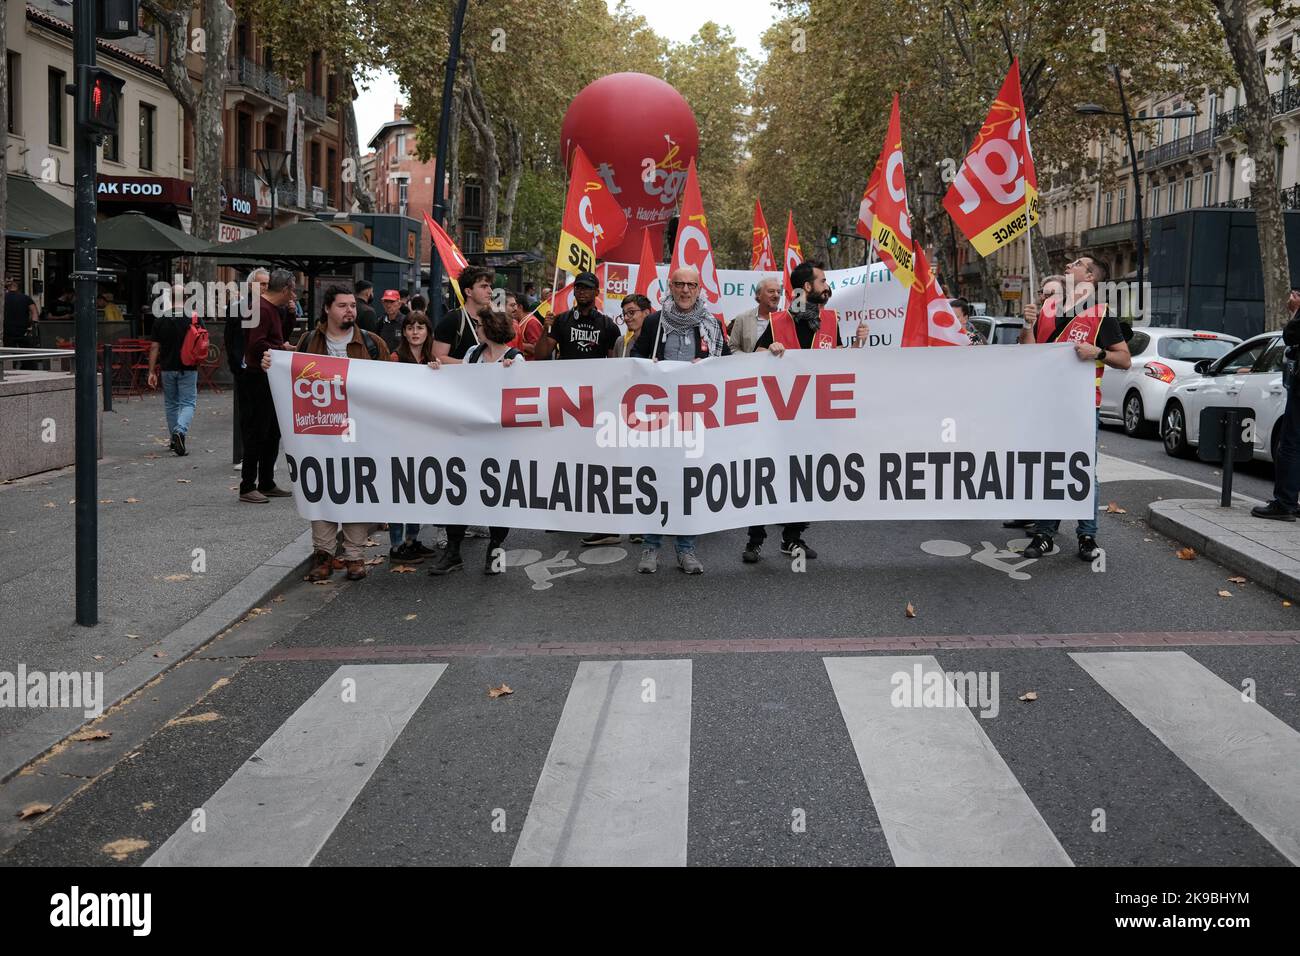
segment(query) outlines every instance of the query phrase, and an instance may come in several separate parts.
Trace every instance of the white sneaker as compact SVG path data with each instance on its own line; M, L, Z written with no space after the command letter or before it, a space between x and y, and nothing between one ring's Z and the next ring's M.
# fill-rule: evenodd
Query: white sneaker
M655 573L658 568L658 554L657 550L651 549L644 549L637 567L637 571L644 574Z

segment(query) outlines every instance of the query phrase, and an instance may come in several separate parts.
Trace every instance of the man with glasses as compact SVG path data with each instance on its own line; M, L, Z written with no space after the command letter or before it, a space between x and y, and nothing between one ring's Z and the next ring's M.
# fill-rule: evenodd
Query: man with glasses
M709 357L731 355L723 326L700 299L700 273L694 267L681 267L670 275L670 298L660 312L645 317L641 330L632 346L632 357L660 360L695 362ZM704 569L695 552L695 536L676 536L675 542L679 568L686 574L702 574ZM658 552L663 536L657 533L644 534L644 545L637 571L641 573L655 573L658 568Z
M1084 255L1067 266L1062 298L1046 297L1041 308L1028 302L1022 308L1027 330L1021 332L1021 342L1035 343L1072 342L1079 361L1095 363L1096 369L1095 403L1099 407L1101 399L1101 377L1106 366L1121 370L1130 368L1131 356L1123 331L1115 317L1109 314L1104 302L1098 301L1097 284L1108 280L1109 270L1104 261ZM1094 512L1091 519L1080 519L1076 526L1079 559L1091 562L1102 553L1096 542L1099 487L1094 475ZM1060 529L1060 520L1031 522L1032 537L1024 552L1026 558L1039 559L1053 550L1053 537ZM1094 442L1094 465L1097 446Z

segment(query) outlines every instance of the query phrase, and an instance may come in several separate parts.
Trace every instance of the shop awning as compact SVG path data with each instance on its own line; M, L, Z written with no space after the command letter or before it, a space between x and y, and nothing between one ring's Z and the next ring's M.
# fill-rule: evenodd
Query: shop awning
M31 178L11 174L7 176L8 193L6 206L5 233L7 237L18 239L34 239L71 229L75 226L73 208L44 190Z

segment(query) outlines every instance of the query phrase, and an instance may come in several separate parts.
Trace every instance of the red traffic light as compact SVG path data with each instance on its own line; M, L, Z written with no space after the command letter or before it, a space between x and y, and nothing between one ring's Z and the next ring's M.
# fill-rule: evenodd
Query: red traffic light
M79 68L76 90L77 122L99 133L114 134L118 133L121 96L125 81L99 67L83 66Z

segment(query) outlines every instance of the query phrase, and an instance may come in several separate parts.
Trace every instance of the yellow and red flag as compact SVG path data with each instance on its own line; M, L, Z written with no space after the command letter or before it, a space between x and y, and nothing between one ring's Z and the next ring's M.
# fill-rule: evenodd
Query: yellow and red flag
M873 209L872 240L880 258L888 267L896 280L909 289L915 285L915 251L907 202L898 94L895 92L887 133L878 164L881 171L881 178L874 197Z
M1039 220L1037 179L1029 143L1027 120L1020 82L1018 58L1013 63L985 121L943 201L953 221L981 256L988 256L1024 235Z
M786 308L790 307L793 292L790 279L790 272L803 261L803 256L795 228L792 211L788 215L787 231L783 253L783 281L785 296Z
M914 265L916 280L909 293L905 322L900 344L905 347L930 346L969 345L970 341L966 330L934 276L922 248L918 244L915 248Z
M725 333L725 323L722 318L721 295L694 159L689 162L687 181L684 189L678 229L668 275L683 267L693 267L700 272L701 296L708 311L714 315L722 325Z
M774 271L776 266L770 232L763 213L760 202L756 199L752 232L751 270Z
M464 297L458 281L461 274L468 265L467 260L445 229L431 218L428 213L424 212L424 218L430 232L433 242L458 298L463 305ZM435 294L442 294L435 290Z
M627 227L627 219L622 207L599 176L581 147L575 148L556 263L558 269L571 273L592 271L602 250L613 249L621 242Z

